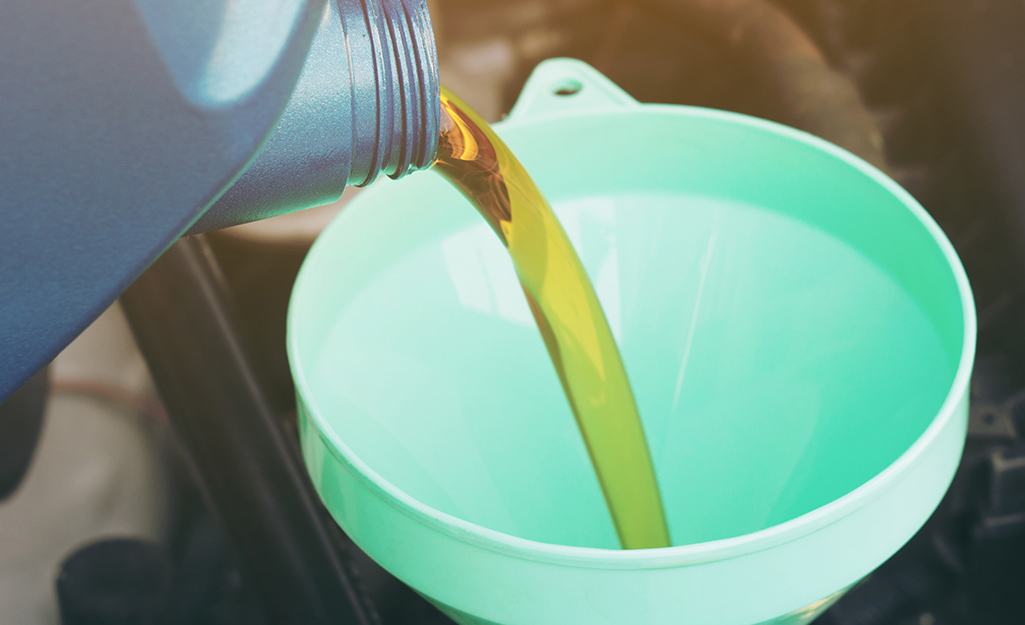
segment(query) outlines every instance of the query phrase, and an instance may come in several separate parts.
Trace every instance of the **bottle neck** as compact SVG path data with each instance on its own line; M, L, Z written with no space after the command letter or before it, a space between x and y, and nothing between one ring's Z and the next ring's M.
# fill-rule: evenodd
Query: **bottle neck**
M329 0L293 93L273 132L249 167L189 231L195 233L270 217L335 201L347 185L367 185L383 173L395 178L432 165L439 145L440 94L435 43L425 0Z
M396 178L431 165L437 153L440 113L440 90L436 52L430 20L425 0L331 0L337 2L343 31L346 41L353 94L353 139L348 184L367 185L381 174Z

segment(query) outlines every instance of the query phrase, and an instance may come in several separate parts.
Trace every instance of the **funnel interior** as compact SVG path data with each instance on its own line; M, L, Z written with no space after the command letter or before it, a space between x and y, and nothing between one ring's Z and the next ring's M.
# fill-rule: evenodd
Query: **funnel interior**
M742 535L790 520L845 495L885 469L923 433L947 396L961 355L963 318L956 280L922 217L860 169L814 146L710 116L659 123L609 114L579 118L572 124L537 123L509 134L509 143L547 194L586 266L620 346L640 410L676 546ZM306 380L317 411L342 442L379 477L434 509L500 532L547 543L616 549L618 542L578 431L505 251L471 206L435 174L377 185L347 209L318 243L319 267L307 280L302 323L292 325ZM587 136L587 150L548 150L543 142L571 145Z

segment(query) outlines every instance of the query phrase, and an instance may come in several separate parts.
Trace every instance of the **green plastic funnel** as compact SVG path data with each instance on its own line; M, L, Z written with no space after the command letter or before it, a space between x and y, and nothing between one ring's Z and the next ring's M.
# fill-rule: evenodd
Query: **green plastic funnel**
M298 394L303 453L314 484L338 523L370 556L462 624L540 625L665 624L738 625L806 622L905 543L930 515L949 486L963 447L976 324L968 281L950 244L924 210L892 180L842 149L792 129L731 113L678 106L641 105L583 63L556 59L538 67L508 120L495 126L550 199L592 278L622 352L645 425L675 547L654 550L618 551L616 536L584 446L503 247L466 201L434 173L377 183L348 206L316 242L299 276L291 303L288 346Z

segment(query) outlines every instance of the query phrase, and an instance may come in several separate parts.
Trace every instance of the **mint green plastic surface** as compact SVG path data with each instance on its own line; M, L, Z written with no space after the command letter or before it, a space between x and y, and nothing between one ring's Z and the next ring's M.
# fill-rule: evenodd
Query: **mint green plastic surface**
M509 119L495 126L550 199L589 272L623 354L655 462L674 547L622 552L575 423L500 241L465 200L433 172L377 183L348 206L315 244L297 280L291 303L288 346L298 393L302 445L307 467L326 505L346 532L378 562L463 624L542 625L664 624L737 625L807 622L899 548L927 519L949 486L963 447L976 325L968 279L946 237L913 199L882 173L829 143L765 121L707 109L639 104L581 62L562 59L539 65ZM580 87L573 96L554 93L571 83Z

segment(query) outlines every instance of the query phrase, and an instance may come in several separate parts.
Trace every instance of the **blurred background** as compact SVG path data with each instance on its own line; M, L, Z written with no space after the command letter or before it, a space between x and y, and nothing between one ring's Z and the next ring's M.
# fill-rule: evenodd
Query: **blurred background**
M976 296L980 328L968 440L960 471L939 510L911 542L816 621L828 625L943 625L1025 623L1025 274L1025 89L1025 3L1008 0L433 0L431 11L438 43L442 82L492 122L503 119L535 64L548 57L569 56L591 64L640 101L713 107L768 118L824 136L882 167L919 200L943 228L964 262ZM211 513L198 486L169 432L165 413L119 304L112 307L45 370L0 408L0 495L0 623L100 623L77 616L111 605L108 623L254 624L268 622L237 564L278 539L261 535L244 554L230 549L222 524ZM282 427L279 453L294 453L294 398L284 350L285 315L292 281L313 238L358 190L349 189L338 203L206 235L206 273L223 291L221 304L270 414ZM450 621L355 548L314 500L303 503L331 534L355 610L348 622L390 625L439 625ZM280 485L267 483L266 498L273 500Z

